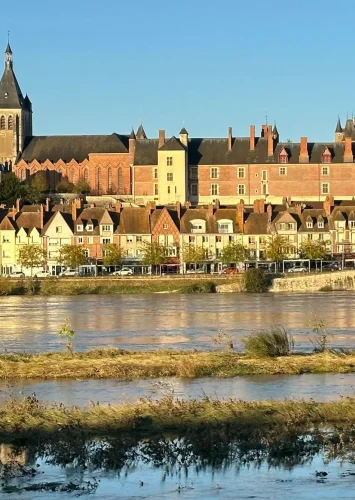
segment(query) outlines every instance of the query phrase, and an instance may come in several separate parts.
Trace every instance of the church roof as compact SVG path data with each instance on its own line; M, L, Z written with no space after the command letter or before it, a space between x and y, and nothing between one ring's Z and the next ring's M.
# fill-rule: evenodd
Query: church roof
M62 160L67 163L73 159L81 163L91 153L128 153L128 135L121 135L114 133L110 135L52 136L37 136L27 138L24 150L19 159L28 162L35 160L42 162L48 160L55 162Z
M12 65L7 65L0 81L0 109L21 109L24 101L24 99L20 88L13 70Z
M344 132L343 131L341 124L340 119L340 118L338 118L337 124L335 132L338 133Z
M143 139L147 139L147 137L142 124L140 124L137 130L136 137L136 138L141 140Z

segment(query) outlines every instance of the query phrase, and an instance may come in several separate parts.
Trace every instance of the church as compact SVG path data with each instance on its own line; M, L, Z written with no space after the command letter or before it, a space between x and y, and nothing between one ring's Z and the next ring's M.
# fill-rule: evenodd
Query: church
M105 135L33 136L32 117L32 103L27 95L23 95L14 71L13 53L8 42L5 52L5 67L0 83L0 163L3 171L13 171L19 179L28 183L40 171L45 172L49 190L55 192L60 181L65 180L75 185L83 179L88 184L92 195L110 195L116 198L144 205L151 201L161 205L188 203L194 206L218 202L224 205L236 205L242 199L246 205L252 205L254 201L262 198L268 203L279 203L286 197L296 201L324 201L329 195L337 199L352 199L355 195L355 177L354 156L355 120L347 120L344 129L338 119L334 142L310 143L306 137L301 137L300 142L280 142L278 127L264 124L258 137L254 124L250 126L248 136L234 136L230 126L225 137L219 138L190 137L184 126L176 136L166 137L165 130L159 130L156 138L148 138L141 123L137 130L126 134L114 133Z

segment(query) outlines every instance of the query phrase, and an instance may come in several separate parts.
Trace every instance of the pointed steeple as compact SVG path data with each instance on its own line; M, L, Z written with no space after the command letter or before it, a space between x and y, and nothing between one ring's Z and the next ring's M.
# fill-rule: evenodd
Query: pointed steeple
M336 128L335 132L338 133L342 133L343 131L340 120L340 117L338 117L337 125Z
M133 126L132 127L131 132L129 138L132 139L136 139L136 137Z
M13 70L13 57L11 48L9 43L9 41L5 50L5 68L4 72L0 81L0 109L22 109L24 100L22 93Z
M138 140L141 139L147 139L147 137L142 124L141 122L138 128L136 133L136 137Z
M275 139L279 137L278 128L277 130L276 122L275 122L272 132L273 138Z

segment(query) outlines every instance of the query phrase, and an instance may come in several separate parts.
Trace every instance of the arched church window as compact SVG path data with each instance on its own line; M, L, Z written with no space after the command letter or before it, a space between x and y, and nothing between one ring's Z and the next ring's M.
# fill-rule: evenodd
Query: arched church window
M101 168L98 168L97 173L97 188L100 193L102 189L102 173Z
M5 117L3 114L0 119L0 130L5 130Z
M123 188L123 179L122 168L119 168L118 171L118 193L122 194Z
M21 171L21 179L22 181L26 180L26 170L24 169L22 170Z
M13 130L13 118L14 117L10 116L8 118L8 128L9 130Z
M108 191L111 192L112 188L112 170L110 167L108 170Z
M84 179L87 183L89 180L89 173L87 168L85 168L84 171Z
M72 183L75 184L76 182L76 173L74 170L72 173Z

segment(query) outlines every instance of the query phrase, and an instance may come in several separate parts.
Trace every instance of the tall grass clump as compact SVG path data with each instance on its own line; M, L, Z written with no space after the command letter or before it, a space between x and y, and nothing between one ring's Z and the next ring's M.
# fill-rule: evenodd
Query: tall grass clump
M258 269L248 269L244 274L244 291L251 293L262 293L268 291L268 281L264 271Z
M277 327L273 326L268 330L257 331L243 338L242 341L244 345L246 353L251 356L262 357L270 357L289 356L294 346L294 340L287 330L282 327Z

